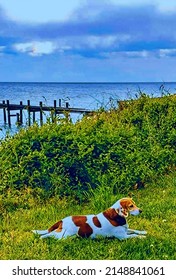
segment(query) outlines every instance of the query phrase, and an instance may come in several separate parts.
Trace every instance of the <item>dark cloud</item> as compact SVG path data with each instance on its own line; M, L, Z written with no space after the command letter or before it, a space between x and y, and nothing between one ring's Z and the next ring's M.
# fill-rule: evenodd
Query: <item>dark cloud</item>
M67 22L63 23L56 22L52 23L43 24L39 24L35 26L28 26L28 34L32 34L35 36L45 39L51 39L56 38L61 36L65 37L70 36L77 36L94 35L98 36L111 35L115 35L128 34L132 36L144 37L144 35L151 33L152 29L153 21L157 21L158 17L156 11L153 7L141 8L118 8L115 6L110 6L109 9L103 9L98 12L95 17L90 14L89 18L85 17L76 17Z
M74 12L73 16L68 20L64 22L51 22L39 24L20 23L12 20L7 17L2 9L0 9L0 45L3 45L12 41L18 43L18 42L25 43L33 40L46 41L46 40L55 42L59 44L63 43L69 46L69 52L80 53L80 55L90 57L92 52L92 56L102 57L101 53L105 52L136 51L140 51L145 50L149 51L161 49L171 49L176 47L176 12L170 13L162 13L154 6L149 6L145 5L138 7L118 7L117 5L107 4L96 7L92 4L81 8ZM112 44L101 44L101 40L105 40L107 36L113 36ZM91 44L91 37L95 37L99 38L98 43L94 44Z

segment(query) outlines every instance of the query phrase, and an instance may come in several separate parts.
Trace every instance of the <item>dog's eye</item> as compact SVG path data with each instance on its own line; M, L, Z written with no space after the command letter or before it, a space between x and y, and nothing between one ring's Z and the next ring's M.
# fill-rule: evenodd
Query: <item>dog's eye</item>
M128 206L131 208L132 208L135 206L133 205Z

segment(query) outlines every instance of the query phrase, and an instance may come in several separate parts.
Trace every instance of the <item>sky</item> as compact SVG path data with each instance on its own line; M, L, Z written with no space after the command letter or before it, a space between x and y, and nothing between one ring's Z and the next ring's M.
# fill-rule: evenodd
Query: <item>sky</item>
M170 0L50 0L0 0L0 82L94 82L167 82L176 81L176 0Z

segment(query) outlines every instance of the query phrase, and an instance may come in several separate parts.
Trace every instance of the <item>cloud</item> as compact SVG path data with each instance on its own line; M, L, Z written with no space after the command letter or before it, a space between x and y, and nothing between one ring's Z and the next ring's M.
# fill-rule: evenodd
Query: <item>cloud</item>
M56 47L55 46L52 42L46 41L47 42L42 42L32 41L34 42L24 43L14 44L13 46L15 50L16 50L23 53L27 53L31 56L36 56L47 55L53 53Z
M121 52L122 56L130 58L146 58L150 56L150 52L146 51L147 50L144 50L140 51L133 51Z
M109 58L107 56L117 53L127 57L140 57L145 58L151 55L156 55L161 58L164 56L169 56L174 55L174 51L176 44L176 29L172 28L176 25L176 12L168 13L163 13L153 5L131 6L119 6L106 1L88 1L86 4L75 10L70 18L61 22L35 23L36 24L17 22L8 18L3 10L0 8L0 44L10 47L14 51L21 53L25 53L31 56L49 55L55 52L68 55L79 55L85 57Z
M145 58L143 59L152 58L161 58L176 57L176 49L157 49L159 50L149 51L145 50L139 51L126 51L112 52L108 54L101 54L105 56L103 57L111 58L109 57L114 58L121 57L134 59L132 58Z
M5 46L0 46L0 52L4 50L5 48Z
M69 18L70 13L79 5L82 0L70 0L66 1L50 0L32 0L28 1L20 0L0 0L1 4L6 10L8 15L12 18L17 20L21 22L36 22L40 23L43 22L47 22L55 20L62 20L62 21Z
M0 46L0 56L2 56L4 54L5 46Z
M176 54L176 48L174 49L160 49L159 52L159 56L162 57L173 57L174 56L175 58Z

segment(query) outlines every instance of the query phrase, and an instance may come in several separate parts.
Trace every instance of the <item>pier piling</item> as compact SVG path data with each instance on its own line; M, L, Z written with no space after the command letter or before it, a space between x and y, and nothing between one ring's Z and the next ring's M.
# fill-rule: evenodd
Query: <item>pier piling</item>
M23 103L24 102L20 101L21 108L20 109L20 115L19 117L20 125L24 124L23 123L23 112L22 107Z
M6 124L7 121L6 116L6 110L5 105L4 108L3 106L3 111L4 123ZM3 99L3 104L4 106L5 104L5 102Z
M42 102L39 102L40 110L40 124L42 127L43 123L43 115Z
M10 128L11 126L11 121L10 108L10 104L8 99L7 102L7 110L8 124Z
M31 120L30 107L30 100L27 100L27 104L28 116L28 126L32 125L31 124Z
M16 117L16 122L18 125L22 125L24 123L23 116L24 111L27 111L27 125L31 127L31 123L35 123L36 121L36 114L38 111L39 115L39 122L42 127L44 120L42 115L46 113L44 112L48 112L50 113L51 121L54 122L56 118L57 115L62 114L66 116L66 117L70 116L70 113L87 114L92 113L92 111L87 109L77 108L70 108L69 103L70 102L65 102L65 106L62 106L62 101L60 98L58 101L58 107L57 105L57 101L55 100L54 99L53 106L46 106L41 102L40 101L38 106L36 105L31 105L31 104L30 100L27 100L27 104L26 105L21 101L20 100L20 104L11 104L9 100L3 100L1 104L0 102L0 107L3 111L2 113L4 124L8 124L9 127L11 127L11 119L12 117ZM12 115L11 111L15 111L14 115L13 113ZM31 119L31 115L32 113L32 117ZM1 118L1 113L0 116Z

